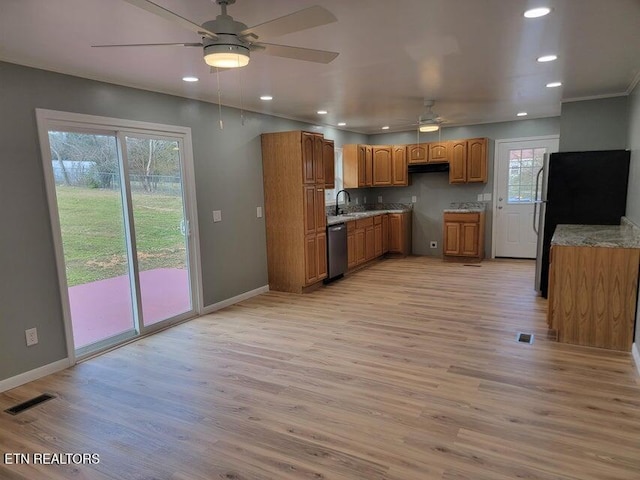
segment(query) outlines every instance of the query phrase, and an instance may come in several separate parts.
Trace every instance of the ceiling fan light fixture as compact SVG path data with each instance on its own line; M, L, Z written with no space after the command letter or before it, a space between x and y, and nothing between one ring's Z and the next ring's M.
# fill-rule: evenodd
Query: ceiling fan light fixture
M419 126L419 131L422 133L426 133L435 132L439 130L440 129L439 125L433 124L425 124Z
M248 65L250 57L250 52L247 47L240 45L218 45L215 44L204 47L204 59L207 64L213 67L224 68L238 68Z

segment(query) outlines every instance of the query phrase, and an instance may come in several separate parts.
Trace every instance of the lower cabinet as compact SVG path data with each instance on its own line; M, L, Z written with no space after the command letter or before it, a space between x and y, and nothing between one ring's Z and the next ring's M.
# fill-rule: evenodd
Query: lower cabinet
M389 213L389 245L388 252L393 253L400 254L404 256L409 255L411 251L412 228L411 223L411 212L405 212L401 213Z
M484 212L468 212L463 213L444 213L444 230L443 251L445 258L450 257L458 257L475 259L479 261L484 257Z
M355 221L347 222L347 253L348 269L351 269L357 265L357 261L355 231Z
M640 258L640 249L581 246L570 246L552 245L550 253L548 316L549 327L557 332L558 342L625 351L630 352L633 343Z
M326 253L327 249L326 242L326 232L313 235L309 235L305 237L304 255L305 257L305 285L309 286L327 277L327 258Z
M348 268L351 269L387 253L406 255L411 254L411 212L384 214L353 221L347 222L347 248Z

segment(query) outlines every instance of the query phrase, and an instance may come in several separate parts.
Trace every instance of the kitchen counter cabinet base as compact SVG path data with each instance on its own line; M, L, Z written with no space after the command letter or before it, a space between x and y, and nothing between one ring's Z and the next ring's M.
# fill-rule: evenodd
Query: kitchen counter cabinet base
M557 332L558 342L625 351L631 351L633 339L640 258L640 249L593 247L576 247L553 245L551 251L548 310L548 326Z

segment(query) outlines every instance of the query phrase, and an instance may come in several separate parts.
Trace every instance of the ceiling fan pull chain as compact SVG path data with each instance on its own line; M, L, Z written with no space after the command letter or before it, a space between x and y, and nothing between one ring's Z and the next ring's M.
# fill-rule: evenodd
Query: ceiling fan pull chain
M242 74L242 70L238 70L239 79L240 91L240 113L241 125L243 126L245 125L245 121L243 105L243 91Z
M219 68L216 67L217 89L218 96L219 118L219 125L221 130L223 130L222 110L221 105L221 92L220 85L219 72Z

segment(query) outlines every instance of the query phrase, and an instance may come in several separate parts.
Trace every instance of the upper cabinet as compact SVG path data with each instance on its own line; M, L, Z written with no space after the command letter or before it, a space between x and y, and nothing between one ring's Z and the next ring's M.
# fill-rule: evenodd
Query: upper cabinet
M422 164L428 162L428 153L429 148L427 143L423 143L419 144L411 144L406 146L407 152L408 164Z
M395 186L408 186L408 166L418 164L449 163L449 180L451 184L466 183L486 183L488 178L487 163L487 148L488 140L484 138L476 138L404 145L343 145L343 168L344 188L353 188Z
M449 154L450 142L433 142L428 144L429 155L428 162L431 163L445 163L449 161Z
M302 150L303 172L303 183L308 184L324 183L325 179L325 175L323 159L323 147L324 139L322 134L302 132Z
M450 174L449 179L450 183L486 183L488 178L487 163L487 138L474 138L476 139L459 140L450 142Z
M391 177L391 186L408 186L408 176L407 153L407 146L402 145L391 146L391 160L392 164Z
M373 172L372 147L368 145L355 144L343 145L343 184L344 188L354 188L369 187L373 186Z
M324 139L323 144L323 154L324 176L324 185L326 189L331 189L335 188L335 153L334 142L331 140Z
M344 188L378 187L387 186L408 186L407 158L407 147L403 145L394 146L384 145L373 146L357 144L343 145L343 182Z
M392 186L392 151L391 146L372 146L373 178L373 186Z

